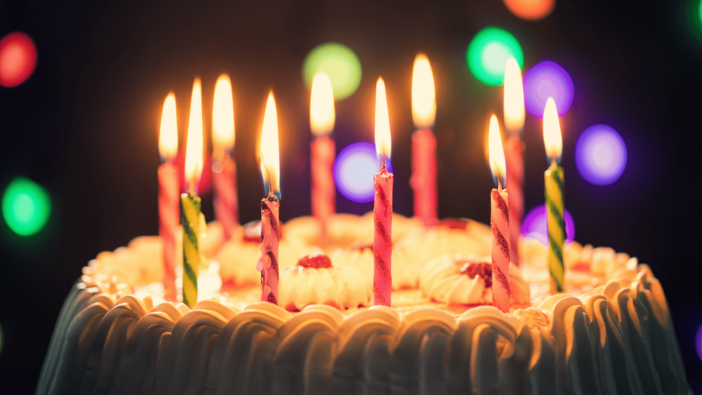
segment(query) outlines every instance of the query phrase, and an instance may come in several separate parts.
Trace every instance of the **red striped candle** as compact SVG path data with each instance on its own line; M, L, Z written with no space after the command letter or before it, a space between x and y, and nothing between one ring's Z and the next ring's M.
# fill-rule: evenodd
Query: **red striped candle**
M509 272L510 255L509 232L509 210L507 190L502 190L502 180L506 178L506 165L497 118L493 115L490 120L488 143L489 147L490 169L499 187L491 191L491 219L492 241L492 284L493 304L503 312L510 312L510 290L508 278Z
M505 68L504 91L504 117L505 127L509 137L505 145L505 154L507 169L510 175L506 182L506 186L509 191L509 216L510 222L509 235L511 248L510 253L511 260L514 264L519 265L519 242L521 223L524 212L524 201L523 194L524 176L523 143L519 137L524 126L525 111L524 104L524 94L520 68L518 62L513 58L508 58Z
M164 287L164 296L167 300L176 301L175 274L175 260L177 249L175 239L180 219L179 171L174 159L177 155L178 147L177 120L175 96L171 91L165 100L162 115L159 137L159 153L164 162L159 166L158 171L159 191L158 195L159 213L159 234L162 240L164 273L163 283Z
M335 187L333 177L333 165L335 157L335 144L330 135L333 130L335 121L335 114L333 90L330 78L325 72L320 72L315 75L311 86L310 109L310 127L314 137L311 143L311 208L312 214L319 222L321 226L321 244L325 244L327 239L327 223L331 215L335 214Z
M427 56L421 53L416 56L413 69L412 86L412 113L414 125L418 130L412 134L412 171L411 184L414 194L414 216L420 219L425 226L431 226L437 223L438 216L437 201L437 192L436 143L435 135L430 129L434 123L436 110L435 89L431 67Z
M238 217L238 204L235 162L229 156L225 156L222 160L214 160L212 166L212 180L214 188L214 208L217 221L222 225L225 241L230 239L235 229L239 222Z
M374 304L391 306L391 293L392 277L391 273L392 231L392 195L394 175L386 170L386 160L389 156L391 151L391 137L384 81L379 77L376 88L375 129L376 150L381 161L381 170L374 178L375 193L374 200L374 278L373 282Z

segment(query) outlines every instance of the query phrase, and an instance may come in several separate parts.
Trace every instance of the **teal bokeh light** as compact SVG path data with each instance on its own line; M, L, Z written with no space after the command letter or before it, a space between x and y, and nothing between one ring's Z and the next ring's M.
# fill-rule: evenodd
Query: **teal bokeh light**
M335 100L343 99L353 94L359 86L362 73L361 64L356 54L349 48L341 44L335 43L325 43L314 48L307 56L303 64L302 73L304 82L309 90L315 74L320 71L326 72L331 81Z
M2 211L5 221L11 230L22 236L29 236L36 233L42 229L48 221L51 211L51 201L49 195L43 187L24 177L16 177L8 186L4 193L2 201Z
M506 61L511 57L515 58L523 70L524 58L521 46L515 37L510 33L503 29L492 27L487 27L478 32L469 45L466 57L468 67L471 72L477 79L485 84L493 86L498 86L503 84Z

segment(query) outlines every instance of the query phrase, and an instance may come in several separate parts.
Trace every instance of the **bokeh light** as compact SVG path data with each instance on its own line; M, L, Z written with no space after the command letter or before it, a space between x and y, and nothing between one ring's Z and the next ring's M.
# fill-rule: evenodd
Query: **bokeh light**
M521 228L521 233L523 237L529 237L534 238L541 242L544 246L548 244L547 217L546 208L545 204L534 208L524 217ZM574 240L575 236L575 226L573 218L567 209L565 211L566 241L570 242Z
M37 53L35 45L32 39L26 34L19 32L13 32L0 39L0 85L4 87L14 87L21 84L29 78L33 72L35 68L37 60Z
M477 79L485 84L493 86L502 85L504 80L505 66L507 61L510 57L514 57L517 61L520 67L523 68L524 58L521 46L515 37L510 33L503 29L492 27L487 27L478 32L469 45L467 52L466 58L469 70Z
M626 167L627 157L626 147L622 138L613 128L603 124L598 124L588 128L580 134L576 146L575 158L577 168L581 176L590 183L597 185L607 185L616 181L621 175Z
M328 75L331 80L335 99L340 100L352 95L356 90L360 83L362 72L360 60L354 52L349 48L341 44L335 43L325 43L316 47L309 53L304 61L302 72L305 85L309 90L315 74L320 71L324 71Z
M702 0L701 0L699 5L698 10L700 21L701 24L702 22Z
M359 142L350 145L343 149L336 158L334 166L334 177L336 185L341 194L350 200L361 203L373 201L374 197L374 175L379 172L380 168L376 154L376 149L374 144L366 142ZM389 159L386 163L388 171L392 173L392 164Z
M43 187L23 177L16 177L8 186L4 193L2 201L2 211L5 221L12 231L22 236L28 236L36 233L44 227L51 213L51 203L49 195Z
M536 64L525 73L524 78L524 84L525 106L528 113L533 116L542 119L546 102L549 97L553 97L557 108L559 116L565 115L571 107L574 93L573 82L566 70L556 63L551 61L543 61Z
M698 357L702 360L702 323L701 323L696 333L695 344L696 349Z
M533 20L531 21L542 19L549 15L555 7L555 0L503 0L507 8L518 17L527 20Z

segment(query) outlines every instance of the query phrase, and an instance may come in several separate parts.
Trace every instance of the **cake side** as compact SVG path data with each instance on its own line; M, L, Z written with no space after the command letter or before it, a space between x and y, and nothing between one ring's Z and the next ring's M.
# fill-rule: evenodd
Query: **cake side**
M58 319L36 394L112 393L274 393L283 392L326 393L387 392L392 391L434 393L547 393L638 393L689 394L664 292L648 266L617 258L615 253L594 253L586 247L579 250L574 263L586 278L602 277L603 284L579 295L535 295L544 299L531 307L518 309L507 315L490 306L459 310L414 304L395 308L378 307L342 312L327 305L312 305L295 314L268 303L251 303L242 308L217 300L200 301L192 310L181 304L160 301L145 289L135 290L124 284L96 281L89 269L74 287ZM392 296L402 301L402 290Z

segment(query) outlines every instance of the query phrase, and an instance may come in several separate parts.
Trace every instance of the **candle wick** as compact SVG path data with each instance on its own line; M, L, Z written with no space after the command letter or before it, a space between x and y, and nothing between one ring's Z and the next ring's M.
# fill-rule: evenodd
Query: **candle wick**
M386 169L386 162L385 155L384 151L381 155L381 173L383 173L387 172Z
M503 188L502 187L502 180L500 176L497 177L498 187L498 191L500 191L501 192Z

